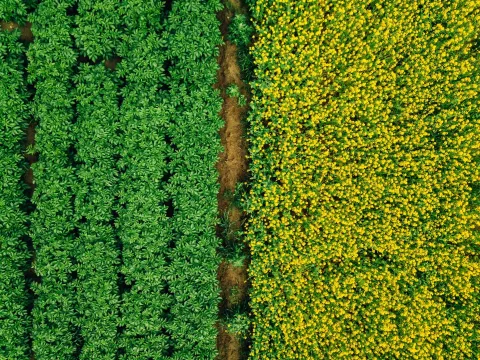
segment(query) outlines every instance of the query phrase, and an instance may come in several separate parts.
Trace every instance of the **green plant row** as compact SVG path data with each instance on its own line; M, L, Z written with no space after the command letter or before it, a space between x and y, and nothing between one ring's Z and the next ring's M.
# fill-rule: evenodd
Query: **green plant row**
M223 123L220 117L221 101L219 91L212 87L216 81L218 46L222 41L216 14L222 7L220 0L177 0L173 4L165 29L167 59L170 63L168 83L170 90L164 107L168 109L168 134L173 150L167 167L171 175L166 189L173 206L173 215L170 220L174 244L168 253L170 261L167 271L167 281L173 302L170 310L171 320L167 326L173 345L173 359L214 359L217 353L216 346L217 331L214 326L218 316L219 289L216 277L220 259L215 252L220 245L220 239L216 237L218 177L215 167L221 148L218 132Z
M116 351L117 329L119 318L119 303L118 274L120 254L113 226L113 209L118 178L115 160L115 148L118 144L117 130L118 114L118 82L111 70L106 69L103 64L96 65L82 64L79 73L75 78L75 97L77 101L77 119L74 130L76 149L76 175L74 216L78 231L76 242L77 281L76 285L78 322L83 343L79 359L115 359Z
M118 233L122 248L122 263L121 272L124 278L124 287L122 291L120 349L121 359L159 359L168 357L170 343L166 327L172 301L167 285L167 268L166 257L172 237L170 222L167 216L167 194L165 188L165 177L167 173L167 158L169 151L169 146L166 140L167 118L164 110L161 105L161 99L164 94L162 88L166 80L163 67L165 55L162 38L163 2L157 1L128 0L123 2L120 10L125 27L118 52L122 60L117 67L118 74L124 79L125 84L121 91L123 100L120 110L119 130L120 142L118 167L120 174L119 180Z
M0 359L27 359L27 330L30 323L27 317L26 305L27 299L24 274L27 263L28 255L24 240L27 231L26 226L26 213L22 210L26 200L23 194L23 187L20 182L24 168L21 145L27 123L28 114L26 104L26 84L23 77L24 69L24 57L25 49L19 41L19 30L11 32L0 30L0 207Z
M74 216L78 236L75 256L76 260L77 280L76 284L78 328L82 341L79 359L115 359L117 354L120 297L119 293L118 274L120 266L120 251L114 225L114 211L118 181L118 171L116 163L117 148L119 144L118 129L119 107L119 81L113 70L107 69L102 63L97 65L81 64L75 79L76 120L73 130L76 154L75 159L76 175ZM78 14L75 18L77 26L73 32L79 53L88 57L91 61L111 56L118 44L119 36L119 1L113 0L96 1L80 0L78 4Z
M67 10L75 4L75 0L44 0L39 3L37 8L29 18L35 39L28 49L29 70L29 82L35 85L36 91L32 106L33 116L38 125L36 129L36 150L39 154L39 161L33 165L35 189L32 201L36 208L31 217L30 235L32 239L35 251L33 267L40 281L31 284L35 294L33 310L33 349L36 360L59 359L66 360L74 358L74 353L77 346L75 310L76 304L74 289L75 268L74 259L78 246L75 237L75 224L73 214L73 186L76 181L72 160L73 133L72 129L73 111L72 77L76 56L71 38L72 18L67 15Z

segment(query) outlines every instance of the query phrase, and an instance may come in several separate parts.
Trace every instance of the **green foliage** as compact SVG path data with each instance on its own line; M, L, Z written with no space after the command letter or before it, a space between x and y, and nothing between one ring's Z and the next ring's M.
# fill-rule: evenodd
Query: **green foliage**
M26 90L26 85L23 79L23 56L25 50L19 41L19 32L0 31L0 181L0 359L27 359L27 333L29 325L26 308L27 297L23 272L27 263L28 253L22 238L26 233L26 215L21 209L25 202L20 183L24 167L22 162L21 143L27 123Z
M134 1L42 0L30 18L35 39L28 51L28 79L36 88L32 111L36 123L36 143L24 151L30 154L38 152L39 160L33 167L36 186L32 201L36 207L31 217L30 233L35 251L34 270L41 279L32 285L35 295L32 336L35 359L210 359L216 356L216 328L219 299L217 276L219 240L216 236L218 186L215 166L221 147L219 138L221 101L220 93L211 86L216 82L218 48L221 38L216 12L223 8L218 0L176 0L168 13L161 2ZM18 297L24 290L22 273L27 251L17 243L25 231L23 213L14 213L17 228L5 244L0 237L0 300L6 299L7 289L2 288L3 283L16 288L7 295L13 300L0 304L0 336L0 358L22 359L27 350L25 301ZM2 102L4 92L0 92L0 105L8 106L10 133L5 133L15 146L9 147L9 198L16 192L17 202L7 199L9 205L18 208L23 200L13 184L14 178L18 186L20 151L18 139L24 131L17 126L22 120L19 98ZM95 62L118 54L122 59L113 73L102 65L78 64L74 41L80 54ZM4 78L13 84L18 78L9 75ZM10 219L10 213L2 212L0 218ZM76 5L78 16L68 15Z
M244 266L247 257L244 249L245 247L243 243L236 243L232 250L231 251L227 253L226 260L230 262L233 266L237 267L241 267Z
M238 102L239 106L245 106L247 103L246 97L241 93L239 88L236 84L232 84L227 87L226 92L227 96L232 97L236 97Z
M217 222L217 194L219 190L215 167L221 147L218 132L222 124L219 114L221 107L220 93L211 86L216 82L218 46L222 43L216 12L222 8L220 1L178 0L174 3L166 25L167 57L172 65L169 70L171 77L168 83L171 90L168 100L169 116L172 120L167 132L176 151L172 153L169 168L172 175L169 181L167 190L172 199L174 209L172 223L175 246L170 252L171 263L168 270L169 288L174 300L171 310L172 321L166 326L173 342L173 358L178 359L214 359L217 353L216 346L217 331L214 326L218 316L219 290L216 274L220 259L216 253L221 241L215 236L215 226Z
M239 47L237 54L238 63L240 68L243 79L247 84L254 80L254 75L255 77L254 70L255 66L253 60L253 56L252 56L248 47Z
M116 231L112 225L114 220L112 209L116 206L116 197L118 182L118 171L116 162L119 140L117 135L119 112L118 104L119 82L115 74L101 64L93 66L86 64L81 64L75 80L76 89L74 93L77 106L77 119L73 131L75 139L76 157L75 216L76 226L78 230L76 259L77 263L77 277L78 325L82 339L80 359L115 359L118 348L118 337L117 330L120 320L120 299L118 281L118 273L120 269L120 252ZM115 53L119 44L120 28L119 0L94 1L80 0L78 4L77 27L74 31L76 43L81 53L88 56L93 60L110 56Z
M235 14L230 24L229 29L229 40L233 43L240 47L247 47L250 45L252 36L254 31L254 29L248 18L245 14Z
M242 299L241 296L242 295L241 293L238 285L235 285L230 288L230 289L228 297L229 301L233 306L239 306Z
M231 42L237 45L237 57L243 78L247 81L252 81L254 75L253 70L254 66L253 59L250 53L249 49L254 32L254 28L247 15L243 14L235 14L228 28L228 37Z
M94 61L100 58L106 58L112 56L119 44L120 38L120 29L121 19L119 10L120 4L120 0L78 0L78 15L76 18L76 23L77 27L74 31L76 44L79 49L81 54L87 56Z
M235 229L241 228L241 224L236 224L231 222L230 217L230 211L225 211L220 218L220 226L222 230L222 234L223 244L220 250L220 255L235 266L238 267L243 267L246 257L245 252L245 248L244 244L240 241L241 235L241 231Z
M246 200L248 197L249 186L248 182L238 182L236 185L232 204L236 207L244 211L246 206Z
M27 8L25 0L2 0L0 3L0 20L7 21L18 21L23 22L27 14Z
M73 278L75 268L73 260L74 252L77 245L73 235L75 224L73 220L72 187L75 181L74 172L69 155L72 144L72 120L73 116L71 86L72 66L76 60L71 38L71 19L67 14L67 10L75 1L45 0L40 3L30 19L35 40L28 49L29 67L29 81L36 84L36 92L33 104L33 117L39 124L36 130L36 148L40 155L39 160L33 167L36 188L32 200L36 207L31 219L30 233L36 253L33 268L42 281L32 284L36 297L33 309L33 348L36 360L73 359L76 346L74 337L75 329L75 300Z
M101 64L94 66L83 64L75 80L76 85L75 98L77 102L77 120L74 129L76 143L77 183L75 187L75 219L79 233L76 250L78 280L76 289L79 315L78 323L83 342L79 359L115 359L117 347L117 328L119 321L119 291L117 282L119 267L119 251L114 230L111 224L113 219L112 210L114 203L118 176L114 157L118 140L116 133L118 127L117 120L119 115L117 93L118 84L114 75Z
M125 80L125 86L122 90L123 100L120 111L119 132L119 150L121 158L118 162L118 169L120 173L118 192L119 201L117 226L119 238L123 247L121 272L124 277L126 286L122 298L120 325L124 328L119 344L122 354L121 359L160 359L168 356L169 340L166 331L166 316L172 303L171 297L167 291L167 270L166 255L172 235L170 222L167 216L167 196L165 188L164 178L167 174L167 157L170 150L166 139L167 117L161 105L161 88L166 80L163 68L165 58L160 31L162 26L163 3L130 0L122 2L121 14L126 26L119 51L122 61L118 66L118 72Z
M231 241L235 240L235 224L233 224L230 220L230 212L229 210L222 212L220 219L220 226L222 230L222 237L227 240Z
M226 323L228 331L236 336L241 339L246 339L249 335L251 323L250 319L246 313L240 312L236 312L226 319Z

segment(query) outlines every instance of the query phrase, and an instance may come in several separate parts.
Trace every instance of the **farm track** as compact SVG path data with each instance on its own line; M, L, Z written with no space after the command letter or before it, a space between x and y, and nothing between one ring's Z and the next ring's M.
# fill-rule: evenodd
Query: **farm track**
M220 130L221 142L224 150L220 155L217 167L219 174L220 190L218 196L218 210L221 217L226 214L232 232L240 230L245 217L243 211L233 204L232 194L234 194L237 184L246 182L248 165L247 157L247 146L245 135L244 119L246 115L248 106L239 106L237 99L226 96L226 88L230 85L234 84L238 86L242 94L249 100L250 96L246 84L242 81L240 68L237 59L237 46L228 40L228 28L234 13L246 13L245 5L237 0L226 0L224 9L218 15L221 25L221 31L224 43L220 48L220 52L218 60L219 67L217 83L215 87L220 90L223 101L221 115L225 122L224 127ZM220 317L235 305L246 301L248 297L247 269L248 265L246 261L242 267L236 267L226 261L222 261L219 267L217 275L220 285L222 299L219 308ZM224 325L219 322L218 329L217 346L219 353L218 360L241 360L246 358L246 344L227 332ZM235 299L231 299L233 288L237 289Z

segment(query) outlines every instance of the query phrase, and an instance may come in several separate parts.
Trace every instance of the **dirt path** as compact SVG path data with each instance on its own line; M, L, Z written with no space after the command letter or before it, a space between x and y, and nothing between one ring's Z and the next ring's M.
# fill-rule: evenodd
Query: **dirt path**
M242 94L248 99L249 95L246 87L241 78L241 73L237 59L237 46L229 42L227 37L228 27L235 12L240 13L245 13L245 8L239 0L225 0L225 9L218 14L218 18L221 22L221 32L225 43L220 49L218 61L220 68L218 74L216 88L220 89L223 100L221 115L225 123L224 127L220 130L221 142L224 149L217 164L217 169L219 173L220 191L218 195L218 208L220 216L227 216L231 227L231 231L236 231L240 229L245 216L241 210L233 204L232 199L237 184L244 182L247 178L248 163L246 158L247 152L247 146L245 138L244 120L248 106L240 106L235 98L229 98L226 94L226 88L230 85L234 84L238 86ZM248 295L247 272L247 265L244 261L243 266L239 267L223 260L217 272L217 277L220 283L222 300L220 304L219 312L221 317L230 309L247 300ZM228 332L223 324L218 324L217 346L219 353L218 360L240 360L246 358L245 343Z

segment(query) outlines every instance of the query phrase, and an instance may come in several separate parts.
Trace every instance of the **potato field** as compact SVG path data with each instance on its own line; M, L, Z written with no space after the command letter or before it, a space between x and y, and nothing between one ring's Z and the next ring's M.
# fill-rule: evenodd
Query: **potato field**
M470 359L480 359L480 2L471 0L0 0L0 360L163 360Z

